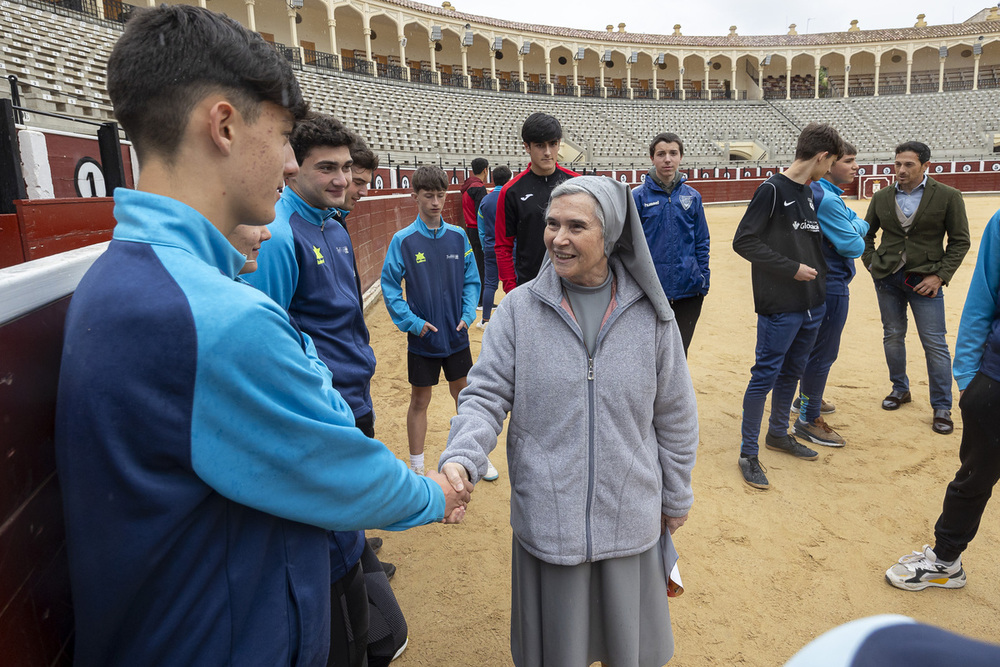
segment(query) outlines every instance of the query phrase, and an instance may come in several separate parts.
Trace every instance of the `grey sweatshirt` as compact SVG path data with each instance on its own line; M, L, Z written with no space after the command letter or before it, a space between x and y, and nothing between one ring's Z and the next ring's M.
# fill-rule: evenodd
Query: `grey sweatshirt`
M696 402L676 322L658 320L649 300L616 259L610 260L617 283L611 311L598 336L594 357L587 354L580 329L565 303L559 279L550 263L544 266L537 278L504 298L485 333L481 352L468 377L469 384L459 397L458 415L452 420L448 444L439 465L453 461L466 467L474 483L486 473L488 453L494 448L508 413L507 451L511 489L511 525L518 540L533 556L552 564L567 565L633 555L649 550L660 536L660 512L675 517L686 515L693 501L690 479L699 439Z

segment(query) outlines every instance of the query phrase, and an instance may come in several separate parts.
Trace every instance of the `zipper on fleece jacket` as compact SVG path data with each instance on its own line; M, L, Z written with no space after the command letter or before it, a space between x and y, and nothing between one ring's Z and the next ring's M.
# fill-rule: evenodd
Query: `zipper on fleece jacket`
M596 394L594 368L594 359L588 353L588 371L587 375L588 385L588 455L589 459L588 472L588 487L586 511L586 559L589 563L592 559L591 512L594 488L595 466L595 432L596 410Z

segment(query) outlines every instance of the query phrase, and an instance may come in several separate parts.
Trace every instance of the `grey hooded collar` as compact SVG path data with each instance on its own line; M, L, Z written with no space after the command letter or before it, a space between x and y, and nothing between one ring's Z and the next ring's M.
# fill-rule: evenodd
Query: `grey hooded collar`
M585 190L596 198L604 214L604 231L605 253L608 257L617 257L651 302L660 320L667 321L673 318L673 313L657 276L642 228L640 216L628 185L604 176L579 176L568 182ZM545 263L549 262L547 253Z

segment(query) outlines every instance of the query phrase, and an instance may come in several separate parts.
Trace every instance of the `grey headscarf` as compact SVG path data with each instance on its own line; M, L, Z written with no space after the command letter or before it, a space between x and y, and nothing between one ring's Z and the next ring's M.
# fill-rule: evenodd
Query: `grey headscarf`
M604 176L581 176L563 182L553 192L550 200L579 188L595 197L604 215L604 230L605 256L616 255L630 274L650 300L660 320L668 321L674 318L673 313L657 276L643 231L639 214L628 185Z

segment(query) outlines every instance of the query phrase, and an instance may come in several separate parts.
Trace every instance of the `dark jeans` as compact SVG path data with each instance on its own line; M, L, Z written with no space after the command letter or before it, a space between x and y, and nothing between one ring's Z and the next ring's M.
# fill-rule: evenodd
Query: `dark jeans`
M1000 400L1000 382L978 372L962 394L959 404L963 423L963 434L959 453L960 468L946 490L942 512L935 526L935 553L940 559L950 561L959 557L977 533L984 510L1000 477L1000 430L996 413Z
M474 255L480 280L480 298L482 294L482 286L484 283L484 260L483 251L478 232L478 229L466 228L466 234Z
M952 409L952 363L946 339L946 326L943 288L939 290L934 298L920 295L904 283L905 271L901 270L883 279L874 278L874 282L884 331L883 346L893 390L899 392L910 391L909 382L906 372L906 359L905 338L907 330L907 304L912 312L921 344L923 348L927 367L931 408L948 410Z
M849 296L828 294L826 300L826 312L800 382L800 390L803 397L800 408L800 413L804 421L811 422L819 417L822 400L831 367L838 356L842 333L848 316Z
M825 314L825 304L806 311L766 315L758 315L756 361L751 370L751 378L744 396L741 435L741 453L750 456L757 456L759 449L758 440L767 394L772 391L769 432L779 437L787 434L790 410L795 390Z
M701 312L704 299L704 295L697 295L697 296L670 301L681 336L685 355L687 356L689 346L691 342L695 328Z

